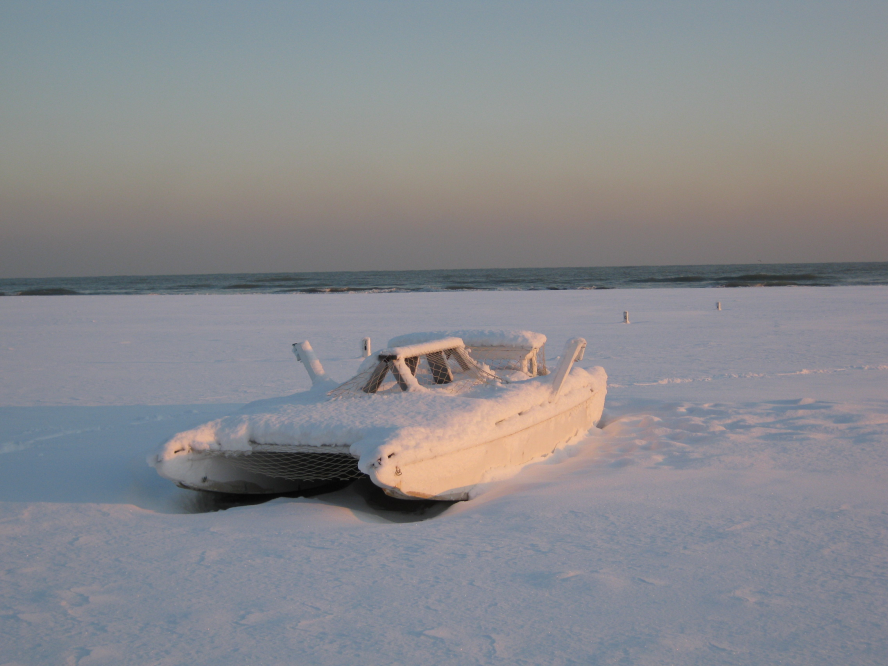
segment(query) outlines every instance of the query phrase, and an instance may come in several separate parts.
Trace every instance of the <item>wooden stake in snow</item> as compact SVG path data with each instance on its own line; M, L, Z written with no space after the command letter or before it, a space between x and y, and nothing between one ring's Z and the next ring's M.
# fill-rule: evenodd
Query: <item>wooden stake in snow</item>
M371 355L371 341L370 337L364 337L362 340L362 356L366 358Z
M721 309L721 303L719 302L717 302L716 307L716 309L720 311Z
M623 314L623 323L628 324L630 323L629 319L629 315L628 311L624 311Z

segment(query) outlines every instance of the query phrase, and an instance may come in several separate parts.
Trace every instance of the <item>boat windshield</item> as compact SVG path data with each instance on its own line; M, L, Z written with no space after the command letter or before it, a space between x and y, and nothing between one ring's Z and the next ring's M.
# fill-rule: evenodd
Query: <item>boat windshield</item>
M499 376L485 364L479 363L471 357L460 339L448 339L409 347L386 349L367 359L355 376L329 392L330 396L337 397L352 394L370 394L429 389L443 390L452 393L458 393L482 383L509 383L506 379Z

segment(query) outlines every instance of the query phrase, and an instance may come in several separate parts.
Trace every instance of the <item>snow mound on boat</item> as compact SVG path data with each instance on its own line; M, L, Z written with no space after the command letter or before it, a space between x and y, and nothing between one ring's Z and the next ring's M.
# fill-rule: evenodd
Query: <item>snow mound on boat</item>
M388 347L401 347L423 343L439 339L454 337L462 339L466 346L508 346L541 348L545 345L547 337L543 334L525 330L468 330L452 331L417 332L402 335L389 339Z
M166 443L155 459L158 464L183 451L250 451L253 444L323 447L348 447L352 455L359 458L359 468L364 472L376 459L397 456L403 463L447 453L519 430L588 399L589 391L606 393L607 376L603 368L597 367L587 370L575 367L567 379L557 403L551 403L551 375L509 384L482 384L470 391L457 395L436 391L418 393L404 392L358 396L345 399L329 399L317 390L294 394L272 406L265 401L246 406L241 412L178 434Z

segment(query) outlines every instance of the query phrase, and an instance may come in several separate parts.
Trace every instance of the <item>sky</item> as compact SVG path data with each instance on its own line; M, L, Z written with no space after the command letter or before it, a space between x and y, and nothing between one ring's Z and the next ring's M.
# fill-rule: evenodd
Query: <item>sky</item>
M386 2L4 2L0 6L0 277L447 268L582 266L888 260L888 2L800 2Z

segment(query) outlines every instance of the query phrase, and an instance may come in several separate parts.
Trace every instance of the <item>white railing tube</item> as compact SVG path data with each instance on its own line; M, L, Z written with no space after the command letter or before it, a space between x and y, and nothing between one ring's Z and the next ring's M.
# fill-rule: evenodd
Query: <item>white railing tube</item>
M575 338L570 340L566 343L565 348L553 377L552 396L550 400L553 401L558 398L564 382L570 371L575 361L582 360L587 343L585 339L581 338Z
M297 360L303 364L310 377L313 386L323 383L329 379L320 361L315 354L308 340L301 342L293 343L292 348Z

